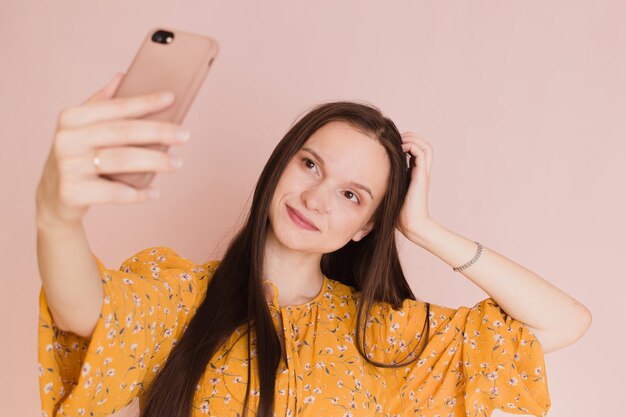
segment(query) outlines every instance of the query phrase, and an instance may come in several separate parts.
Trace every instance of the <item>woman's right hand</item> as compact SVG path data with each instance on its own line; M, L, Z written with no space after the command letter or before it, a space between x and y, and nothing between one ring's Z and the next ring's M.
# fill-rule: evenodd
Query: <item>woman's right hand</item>
M177 158L164 151L128 145L138 145L160 143L170 146L182 144L184 140L178 139L176 133L183 128L178 124L160 121L136 119L145 115L166 109L173 103L159 100L159 93L120 98L112 98L124 74L120 73L103 88L95 93L81 105L64 109L59 113L51 150L45 165L36 193L37 225L68 226L79 224L90 205L108 203L134 203L148 200L150 188L140 190L123 183L102 178L99 174L138 172L172 172L179 169L172 165L172 160ZM97 172L93 160L97 149L101 162Z

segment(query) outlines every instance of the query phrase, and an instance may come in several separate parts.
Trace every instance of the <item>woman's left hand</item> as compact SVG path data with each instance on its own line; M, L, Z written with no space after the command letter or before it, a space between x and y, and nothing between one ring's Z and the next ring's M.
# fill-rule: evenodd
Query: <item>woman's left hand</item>
M433 226L435 223L430 217L428 211L428 195L433 149L430 143L413 132L408 131L401 134L402 140L402 149L413 157L414 161L411 167L411 175L410 184L400 214L397 227L403 235L417 244L421 237L425 235L429 227Z

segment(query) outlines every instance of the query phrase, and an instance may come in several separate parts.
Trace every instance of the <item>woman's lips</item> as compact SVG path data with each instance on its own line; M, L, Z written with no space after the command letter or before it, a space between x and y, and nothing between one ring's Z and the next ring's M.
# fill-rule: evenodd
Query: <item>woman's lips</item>
M309 230L320 231L316 227L307 220L302 217L296 210L287 205L286 205L288 213L291 219L299 226L305 229Z

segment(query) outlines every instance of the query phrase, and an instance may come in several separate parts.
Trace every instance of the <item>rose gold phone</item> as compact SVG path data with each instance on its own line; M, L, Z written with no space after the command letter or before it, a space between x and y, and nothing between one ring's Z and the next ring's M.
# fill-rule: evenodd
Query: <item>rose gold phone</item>
M166 28L158 27L148 33L113 97L126 97L151 93L164 90L172 91L175 95L175 102L166 109L140 118L181 123L185 116L219 51L219 45L215 39L205 36ZM119 181L139 189L146 188L155 176L155 172L146 172L111 174L101 174L103 178ZM170 146L156 143L147 145L133 145L166 151Z

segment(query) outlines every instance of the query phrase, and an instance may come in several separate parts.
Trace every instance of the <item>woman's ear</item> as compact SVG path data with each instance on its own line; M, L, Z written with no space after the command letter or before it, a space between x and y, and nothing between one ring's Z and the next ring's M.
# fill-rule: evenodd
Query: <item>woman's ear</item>
M374 223L370 222L356 233L353 237L352 240L356 241L355 242L359 241L365 237L373 228L373 224Z

